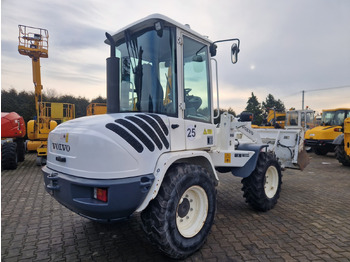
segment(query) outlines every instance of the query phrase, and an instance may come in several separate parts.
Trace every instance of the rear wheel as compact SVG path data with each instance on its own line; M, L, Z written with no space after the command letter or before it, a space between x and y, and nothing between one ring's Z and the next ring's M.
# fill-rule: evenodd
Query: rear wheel
M157 246L161 251L171 258L182 259L197 251L204 243L211 228L214 220L216 208L216 190L214 184L206 170L199 166L187 164L179 164L172 167L168 172L163 181L162 185L156 198L150 202L147 208L142 212L141 217L143 224L143 228L151 242Z
M246 202L255 209L259 211L267 211L273 208L276 204L280 194L282 181L282 176L280 166L277 160L273 155L269 153L261 152L259 155L258 161L255 169L249 177L242 179L242 183L243 185L242 189L244 192L244 197L246 198Z
M4 142L6 143L2 144L1 151L2 154L1 159L2 168L5 169L16 169L17 167L18 162L17 153L17 144L14 142Z
M346 154L346 153L344 149L344 145L343 143L337 146L336 146L335 150L335 154L338 161L345 166L350 166L350 156Z
M325 147L317 147L319 146L313 148L316 155L325 155L330 151Z
M41 156L37 156L36 161L36 165L38 166L42 166L46 165L46 157Z

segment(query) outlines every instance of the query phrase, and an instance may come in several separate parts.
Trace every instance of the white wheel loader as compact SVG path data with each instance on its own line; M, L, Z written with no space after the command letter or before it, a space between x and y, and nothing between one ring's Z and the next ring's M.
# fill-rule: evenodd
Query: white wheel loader
M294 157L298 155L300 136L298 131L273 137L277 143L271 148L250 125L249 119L235 118L227 113L223 114L219 125L214 125L213 93L219 90L213 87L213 78L217 78L216 62L214 58L218 41L213 42L186 26L156 13L120 30L112 36L107 33L106 43L111 47L111 57L107 58L107 114L85 117L69 121L60 125L49 134L47 164L42 170L47 191L59 202L84 217L101 222L111 222L130 217L135 212L140 212L144 230L151 242L171 258L185 258L199 249L204 243L213 223L216 210L216 187L219 181L216 171L229 172L242 178L244 196L249 204L257 210L266 211L274 207L281 191L281 167L286 162L284 158L279 159L275 152L286 155L290 164L297 166ZM238 39L230 39L234 42L231 48L232 63L236 62L240 43Z

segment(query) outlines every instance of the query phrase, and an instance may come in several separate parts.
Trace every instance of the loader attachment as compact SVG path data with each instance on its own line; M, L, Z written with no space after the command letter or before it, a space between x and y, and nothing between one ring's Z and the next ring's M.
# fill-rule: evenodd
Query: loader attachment
M308 155L306 151L304 145L301 150L298 152L297 165L302 172L306 166L310 163L310 160Z
M260 136L262 142L268 145L268 151L274 152L280 163L282 168L290 168L303 170L309 163L309 159L304 147L303 136L303 131L299 129L257 129L257 131Z

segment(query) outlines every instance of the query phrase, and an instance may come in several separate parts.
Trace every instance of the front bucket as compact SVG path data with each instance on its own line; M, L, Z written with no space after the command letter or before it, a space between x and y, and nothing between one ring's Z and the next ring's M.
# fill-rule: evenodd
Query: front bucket
M303 171L306 166L310 163L310 160L308 155L306 151L304 146L303 146L301 151L299 151L297 160L297 164L298 164L301 171Z

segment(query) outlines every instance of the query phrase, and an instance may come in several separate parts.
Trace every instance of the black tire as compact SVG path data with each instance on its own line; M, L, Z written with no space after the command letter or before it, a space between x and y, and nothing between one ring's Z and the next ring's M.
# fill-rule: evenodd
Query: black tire
M16 140L17 146L17 156L18 162L23 162L25 159L25 146L24 139L18 139Z
M336 145L335 151L335 155L338 161L345 166L350 166L350 156L347 155L344 148L344 144L343 143L337 146Z
M259 155L256 167L252 174L241 181L243 185L242 190L247 203L256 210L265 212L273 208L276 204L280 194L281 189L282 179L281 169L279 164L275 156L269 153L261 152Z
M47 160L45 156L37 156L36 161L36 165L38 166L42 166L46 165L46 160Z
M148 206L141 214L143 228L150 242L154 244L166 255L171 258L178 259L183 259L197 251L203 245L212 226L214 220L216 209L216 189L206 170L200 166L187 164L178 164L171 167L164 179L161 187L156 198L150 202ZM185 225L192 225L193 227L186 228ZM197 206L193 205L197 202Z
M14 142L4 142L6 143L2 144L1 151L2 154L1 158L2 168L6 170L7 169L16 169L17 167L18 161L17 154L16 149L17 151L17 144Z
M318 155L326 155L329 151L327 147L317 147L319 146L313 148L315 154Z

